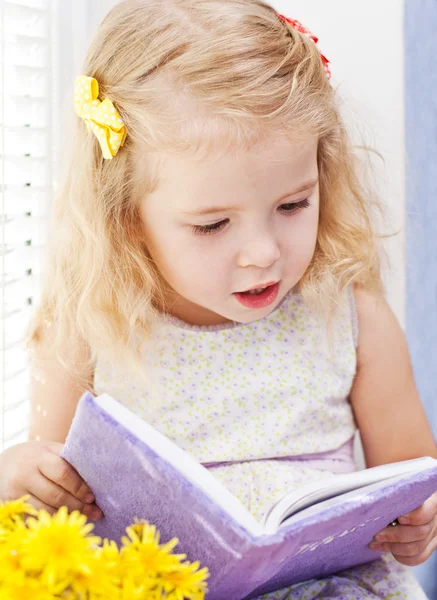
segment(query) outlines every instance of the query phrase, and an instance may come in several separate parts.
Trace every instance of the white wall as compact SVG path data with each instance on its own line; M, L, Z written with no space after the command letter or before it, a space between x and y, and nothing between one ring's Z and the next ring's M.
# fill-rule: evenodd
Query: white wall
M378 183L378 190L387 203L391 219L384 231L402 231L386 243L391 270L385 269L388 299L402 325L405 326L405 277L404 236L403 232L405 204L404 171L403 38L402 32L403 0L367 0L363 2L342 0L271 0L272 5L280 12L290 17L298 19L318 37L320 48L331 61L333 82L344 101L344 115L353 131L353 138L358 145L364 141L383 155L384 165L379 158L373 162ZM115 4L117 0L90 0L86 3L89 16L89 32L93 31L106 12Z

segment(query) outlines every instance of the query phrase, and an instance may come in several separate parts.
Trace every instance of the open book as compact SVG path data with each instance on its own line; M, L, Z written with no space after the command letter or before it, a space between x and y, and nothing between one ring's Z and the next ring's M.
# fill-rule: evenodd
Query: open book
M95 534L118 541L135 518L145 519L157 526L163 543L174 537L179 537L178 552L184 552L191 561L198 560L210 570L208 599L214 600L251 598L296 582L322 576L376 559L378 554L366 548L374 535L399 516L418 507L437 490L437 460L427 457L382 466L325 479L284 495L271 509L264 522L260 524L240 502L205 468L186 452L107 394L95 398L87 392L80 401L61 456L71 464L90 486L105 517L95 524Z

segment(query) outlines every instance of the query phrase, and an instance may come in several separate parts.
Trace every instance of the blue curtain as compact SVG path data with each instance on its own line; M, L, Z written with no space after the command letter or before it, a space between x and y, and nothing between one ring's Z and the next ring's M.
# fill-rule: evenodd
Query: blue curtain
M407 289L407 334L417 385L435 434L437 434L437 34L437 0L405 0L404 8L405 70L406 131L406 237ZM414 570L430 600L437 600L437 550L428 561Z

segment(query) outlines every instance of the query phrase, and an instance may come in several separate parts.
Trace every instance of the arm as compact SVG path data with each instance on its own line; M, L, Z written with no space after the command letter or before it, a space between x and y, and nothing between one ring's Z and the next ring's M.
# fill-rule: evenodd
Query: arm
M362 440L367 467L429 455L437 459L437 448L415 385L405 337L386 301L381 297L376 297L358 288L355 293L359 327L359 340L357 373L351 396L352 403ZM422 505L407 515L399 515L400 526L383 528L369 546L372 550L391 552L398 562L410 566L416 566L427 560L437 546L437 492Z
M50 350L52 346L48 330L46 331L40 350L32 359L32 365L30 386L31 415L30 420L29 441L43 440L64 443L76 409L78 402L86 387L92 388L93 380L93 373L84 366L89 356L88 352L85 348L81 350L75 367L80 375L84 378L85 384L79 384L71 375L67 373L57 359L56 354Z
M367 467L424 456L431 456L437 458L437 446L416 388L406 342L404 335L395 317L384 298L376 296L362 289L356 288L355 294L358 317L359 332L357 366L357 373L351 393L351 402L361 437Z
M60 454L78 402L84 387L67 374L57 359L51 343L51 337L46 330L43 341L31 361L33 372L30 385L31 415L29 437L29 441L9 447L0 454L0 501L17 499L27 495L29 503L38 509L44 509L51 513L63 506L67 506L69 511L79 510L92 519L101 519L101 513L94 501L94 496L86 483L72 467L61 458ZM85 386L92 381L92 374L87 372L86 362L87 352L78 357L75 368ZM39 378L34 377L35 372ZM77 371L82 366L82 371Z

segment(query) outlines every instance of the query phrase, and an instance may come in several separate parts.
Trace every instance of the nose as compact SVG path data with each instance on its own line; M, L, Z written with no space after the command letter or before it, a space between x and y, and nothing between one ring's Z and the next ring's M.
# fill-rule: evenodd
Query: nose
M243 267L255 266L261 268L268 268L278 260L280 256L280 250L277 239L271 232L258 230L244 239L238 258L238 266Z

